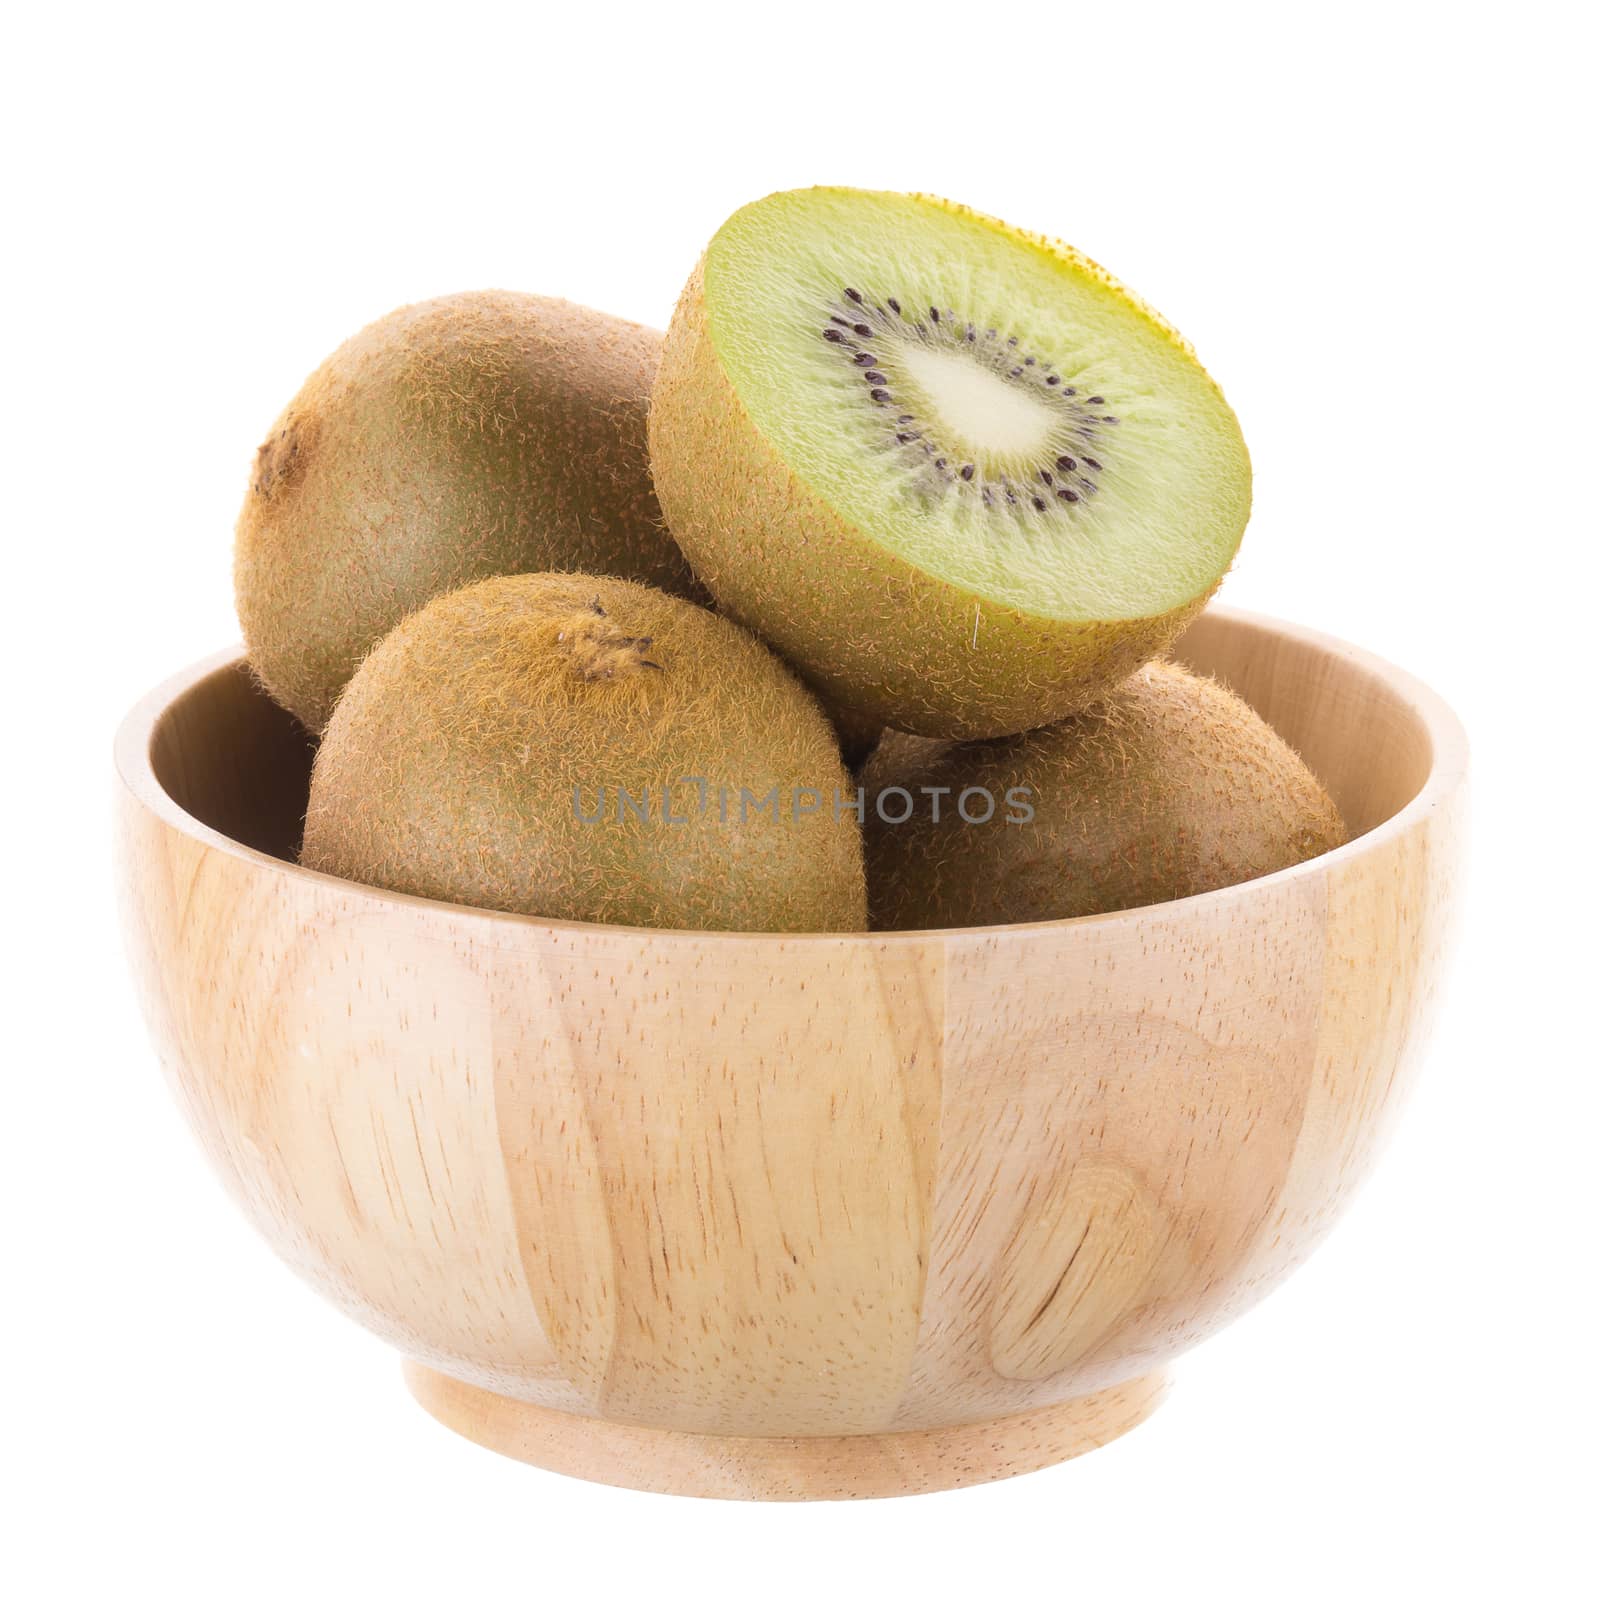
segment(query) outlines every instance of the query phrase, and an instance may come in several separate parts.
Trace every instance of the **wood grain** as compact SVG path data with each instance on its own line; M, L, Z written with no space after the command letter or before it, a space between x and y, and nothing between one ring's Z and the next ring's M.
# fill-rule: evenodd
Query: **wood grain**
M1182 640L1180 656L1232 684L1309 758L1360 836L1328 857L1212 895L1071 922L913 934L785 937L663 932L539 921L424 901L327 878L292 865L310 761L304 734L256 690L231 652L184 673L136 707L118 737L120 858L128 945L154 1041L190 1122L234 1195L288 1262L418 1365L411 1382L435 1415L494 1448L583 1476L692 1493L794 1498L901 1492L1007 1475L1074 1454L1140 1420L1170 1358L1235 1317L1308 1254L1370 1164L1403 1097L1437 993L1456 875L1467 757L1459 725L1434 695L1393 667L1302 629L1213 609Z

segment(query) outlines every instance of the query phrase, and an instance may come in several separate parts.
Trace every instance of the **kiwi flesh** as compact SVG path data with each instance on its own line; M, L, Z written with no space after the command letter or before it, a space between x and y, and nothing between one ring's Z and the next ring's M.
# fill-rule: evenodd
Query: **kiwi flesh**
M1208 892L1294 865L1346 842L1346 830L1332 799L1300 758L1246 703L1219 683L1162 661L1139 669L1096 707L1052 726L998 741L959 744L887 733L863 772L871 926L887 930L1019 923L1096 914Z
M306 382L259 448L236 530L234 572L237 607L253 668L271 695L319 733L339 693L363 657L401 618L441 593L488 576L542 570L583 570L638 579L692 599L705 597L661 523L646 460L646 409L660 351L660 333L563 300L487 290L453 295L401 308L370 325L336 350Z
M713 238L682 295L668 332L648 417L652 471L669 528L721 608L765 637L831 702L904 731L951 738L992 738L1055 721L1091 703L1175 638L1220 582L1241 540L1250 507L1250 465L1236 417L1184 339L1099 267L1076 251L931 197L825 188L777 194L739 210Z
M866 912L860 828L831 724L811 693L765 646L725 618L639 583L590 575L538 574L494 578L442 596L400 623L364 661L339 701L314 761L302 864L375 886L481 907L554 918L649 927L751 931L862 931Z

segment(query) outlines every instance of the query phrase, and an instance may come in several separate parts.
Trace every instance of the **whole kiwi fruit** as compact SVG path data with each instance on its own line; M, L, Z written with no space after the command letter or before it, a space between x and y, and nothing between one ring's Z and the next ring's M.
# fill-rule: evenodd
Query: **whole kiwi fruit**
M866 924L860 828L833 729L813 695L765 646L727 619L642 584L592 575L536 574L494 578L442 596L401 622L363 662L338 703L315 758L302 858L309 867L385 888L476 906L561 919L668 928L756 931L860 931Z
M888 930L989 925L1092 915L1204 893L1294 865L1346 842L1347 832L1333 801L1301 759L1246 703L1219 683L1164 661L1145 665L1092 709L1043 729L996 741L955 744L889 732L865 767L867 860L872 927Z
M583 570L638 579L692 599L704 596L663 527L646 460L646 408L662 339L657 332L566 301L487 290L448 296L397 309L346 341L313 373L260 445L235 533L235 599L251 664L271 695L319 733L339 694L362 658L401 618L441 593L488 576L542 570Z
M821 188L774 195L739 210L714 236L673 314L649 411L651 466L668 526L721 609L765 637L834 705L901 730L957 739L998 737L1055 721L1088 705L1175 638L1221 581L1243 536L1251 500L1250 464L1236 416L1183 338L1092 261L1073 250L932 197Z

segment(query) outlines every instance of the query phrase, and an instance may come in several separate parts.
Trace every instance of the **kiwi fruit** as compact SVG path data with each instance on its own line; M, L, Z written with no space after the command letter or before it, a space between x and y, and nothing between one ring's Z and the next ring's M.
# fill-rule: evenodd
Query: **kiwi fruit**
M888 930L1044 921L1113 911L1218 889L1305 861L1346 841L1346 829L1330 796L1296 753L1241 699L1218 683L1163 661L1140 668L1096 707L1049 727L995 741L959 744L887 733L863 772L871 926Z
M549 573L495 578L443 595L401 622L364 661L338 702L315 758L301 862L309 867L380 887L481 907L555 918L649 927L787 932L863 930L866 912L861 836L852 794L830 723L812 694L763 644L723 617L642 584L600 576Z
M776 194L739 210L715 235L685 288L668 331L648 416L652 473L669 528L721 608L765 637L831 702L900 730L958 739L997 737L1055 721L1091 703L1168 644L1204 604L1232 561L1250 512L1251 468L1236 417L1186 341L1103 270L1074 250L932 197L822 188Z
M440 593L492 575L547 570L583 570L637 579L689 598L705 597L661 522L646 459L646 408L660 352L660 333L565 301L509 292L474 292L430 300L393 311L346 342L309 378L259 448L236 530L234 569L237 607L253 668L273 697L319 733L356 665L396 622Z

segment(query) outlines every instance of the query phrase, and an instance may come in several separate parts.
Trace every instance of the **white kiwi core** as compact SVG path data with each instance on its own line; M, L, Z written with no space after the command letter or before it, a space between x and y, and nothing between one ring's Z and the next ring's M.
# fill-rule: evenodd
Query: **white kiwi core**
M1024 462L1040 453L1049 441L1052 419L1048 409L1030 394L959 354L910 344L898 354L911 388L925 395L932 426L968 455L981 455L997 463L1010 458Z

